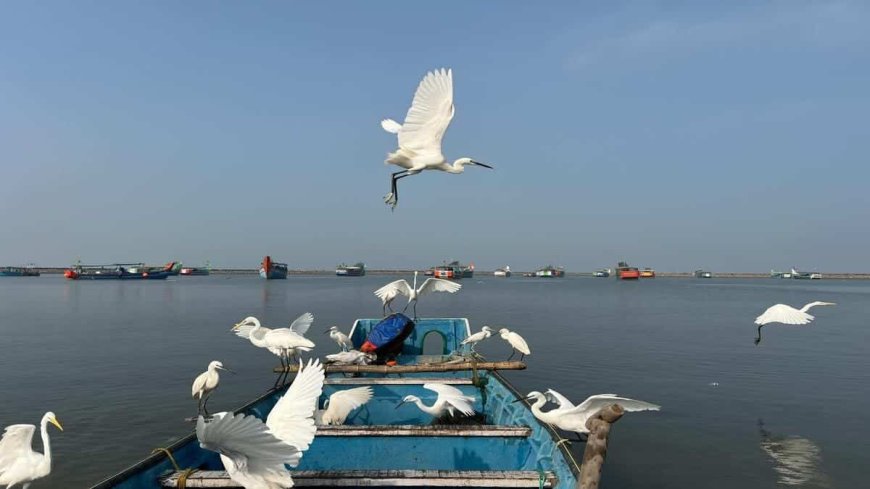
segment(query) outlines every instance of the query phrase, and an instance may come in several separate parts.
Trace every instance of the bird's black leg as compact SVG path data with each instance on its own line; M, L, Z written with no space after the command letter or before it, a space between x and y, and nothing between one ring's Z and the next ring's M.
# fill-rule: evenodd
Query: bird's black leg
M281 362L281 366L282 368L277 377L274 385L273 386L273 390L278 388L278 385L282 376L283 376L285 371L286 371L286 367L284 361L283 355L279 355L279 361Z
M524 355L526 354L521 354L520 362L522 362L524 358Z
M198 401L198 415L202 415L203 413L202 400L203 402L202 395L200 395Z
M761 339L761 329L763 325L759 325L758 328L758 335L754 342L756 346L760 343Z
M416 321L417 317L417 313L416 308L417 302L415 299L414 304L413 310L414 312L414 318Z
M206 393L202 406L202 408L204 415L205 418L208 418L209 416L207 409L207 402L209 399L211 394L210 391L207 395Z
M390 193L385 196L384 200L386 204L391 205L394 209L398 201L397 188L397 180L403 176L407 176L408 170L401 170L403 171L394 172L391 177L391 189Z
M513 356L515 355L516 351L515 349L512 349L512 353L511 354L506 361L510 361Z

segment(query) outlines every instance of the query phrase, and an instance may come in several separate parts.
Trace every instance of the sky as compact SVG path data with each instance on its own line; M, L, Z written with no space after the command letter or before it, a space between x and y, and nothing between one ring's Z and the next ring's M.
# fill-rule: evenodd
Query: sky
M870 270L870 170L868 164L870 96L870 5L864 2L550 2L343 2L50 2L4 1L0 33L0 265L135 262L161 263L172 260L223 267L256 268L265 253L296 268L329 268L340 262L364 261L372 268L423 268L454 258L486 270L506 265L521 271L552 263L577 272L612 266L619 260L664 271L765 271L790 267L831 272ZM453 68L456 114L443 142L447 159L469 156L496 169L471 168L461 175L428 172L400 180L400 203L393 213L383 202L393 169L382 162L397 140L378 126L381 118L403 119L417 85L427 70Z

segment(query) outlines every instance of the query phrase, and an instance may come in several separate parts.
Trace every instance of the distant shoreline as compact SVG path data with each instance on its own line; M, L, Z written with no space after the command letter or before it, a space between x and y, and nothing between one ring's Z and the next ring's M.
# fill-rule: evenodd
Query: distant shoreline
M730 278L753 279L770 278L769 273L734 272L725 272L719 273L713 272L713 278ZM828 273L822 272L823 279L858 280L870 280L870 273ZM255 275L259 273L257 269L210 268L211 274L220 275ZM322 276L335 275L335 269L323 270L312 269L308 270L299 269L295 270L288 270L288 275L311 276ZM406 269L366 269L366 275L394 275L413 274L414 270ZM656 276L664 278L694 278L693 272L662 272L656 271ZM69 267L36 267L42 274L61 274ZM592 271L587 272L566 272L566 276L575 277L592 277ZM475 270L476 277L493 277L493 271ZM513 271L513 276L522 278L522 274L527 272Z

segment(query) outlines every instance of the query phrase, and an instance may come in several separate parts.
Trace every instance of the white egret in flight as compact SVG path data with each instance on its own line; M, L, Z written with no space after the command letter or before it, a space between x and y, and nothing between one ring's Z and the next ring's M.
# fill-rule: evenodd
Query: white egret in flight
M329 334L330 338L338 344L342 351L347 351L353 348L353 344L349 337L340 331L337 326L332 326L323 334Z
M428 383L422 387L438 394L436 401L430 406L424 405L419 397L412 395L405 396L402 400L396 407L397 409L406 403L414 403L421 411L439 419L447 413L454 417L456 411L466 416L472 416L475 412L473 407L474 397L465 395L457 388L446 384Z
M334 354L326 355L326 363L333 363L339 365L366 365L377 359L376 354L366 353L353 349L348 351Z
M30 424L17 424L6 427L0 443L0 485L9 488L17 484L21 484L23 489L27 489L33 481L47 476L51 471L51 455L50 442L47 430L47 424L51 423L63 432L63 428L53 412L47 412L41 419L40 426L41 436L45 454L32 450L32 439L37 427Z
M271 329L263 327L255 317L247 317L241 322L234 325L233 329L240 336L244 336L243 329L247 330L248 336L252 343L258 346L257 342L271 352L279 356L283 370L276 380L276 388L283 377L288 376L291 357L297 356L300 351L309 351L316 345L303 336L310 327L314 320L314 316L310 313L304 313L292 322L289 328L281 328ZM253 325L250 329L246 328Z
M198 414L208 416L206 404L212 393L216 388L219 382L219 377L218 370L223 370L233 372L228 369L224 368L220 361L212 361L208 366L207 370L196 377L192 385L192 397L198 400Z
M512 348L512 352L508 360L512 358L517 351L521 352L521 357L520 361L522 361L525 355L530 355L530 350L526 342L518 333L510 331L505 328L501 328L499 331L501 338L507 341Z
M231 480L247 489L267 489L293 487L293 480L286 466L295 467L313 440L316 432L313 416L324 381L323 369L318 360L310 360L304 369L300 360L300 369L292 384L271 410L264 423L255 416L227 412L217 413L209 423L200 415L197 420L196 434L202 448L217 452Z
M448 280L433 278L427 278L418 289L417 282L418 272L415 270L413 287L405 279L402 279L392 282L378 289L373 293L383 301L388 297L400 294L408 297L408 303L403 311L412 303L414 304L414 316L417 317L416 307L419 296L433 292L443 292L454 293L460 290L462 286L454 282Z
M757 345L761 342L761 330L764 325L771 323L779 323L789 325L804 325L810 323L815 317L806 312L811 308L817 306L823 306L836 305L835 303L815 301L807 304L800 309L795 308L784 304L777 304L769 308L762 314L756 318L755 322L758 326L758 335L754 343Z
M334 393L325 401L323 410L319 410L315 412L315 421L317 425L342 425L352 411L360 407L370 401L373 394L372 388L367 386L350 389L341 390Z
M483 326L480 332L475 333L468 337L464 339L461 343L461 345L470 345L471 352L474 352L474 348L477 343L484 340L489 338L492 334L493 330L488 326Z
M566 431L587 435L589 431L585 422L603 408L617 403L627 412L633 412L649 410L659 411L660 406L646 402L622 397L615 394L601 394L590 396L580 404L576 406L563 396L550 388L546 395L537 391L530 392L525 398L517 400L536 400L530 407L533 414L537 419ZM544 412L540 410L548 400L557 403L560 407Z
M437 170L455 174L463 173L465 165L474 165L492 169L493 167L466 157L460 158L449 164L442 153L441 143L444 135L454 115L452 70L442 69L427 73L419 85L403 125L391 119L382 120L381 124L385 131L398 135L398 149L388 155L384 163L395 165L405 169L392 174L391 191L385 197L385 202L394 209L398 201L397 180L427 170Z

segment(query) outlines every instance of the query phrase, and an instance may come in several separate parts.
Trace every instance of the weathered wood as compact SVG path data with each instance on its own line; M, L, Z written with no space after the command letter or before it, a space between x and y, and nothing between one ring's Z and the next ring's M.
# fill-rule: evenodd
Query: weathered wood
M602 409L586 421L586 427L589 431L581 466L580 476L577 487L579 489L598 489L600 481L601 472L606 456L607 446L609 434L612 424L619 420L624 413L624 409L616 403Z
M526 366L525 362L513 361L505 361L501 362L480 362L475 364L471 362L441 363L416 365L398 365L394 366L378 365L325 365L325 373L367 373L390 374L437 372L460 371L469 371L475 368L479 370L524 370ZM298 365L292 365L288 368L291 373L298 371ZM278 373L282 371L281 367L275 367L273 372Z
M413 385L431 383L455 385L473 385L472 378L426 377L354 377L350 378L344 377L331 377L326 379L324 383L328 385Z
M316 436L375 436L394 437L407 436L430 437L531 437L531 428L527 426L503 425L362 425L358 426L350 425L340 425L338 426L318 426Z
M460 471L438 470L346 470L344 471L291 471L295 487L361 487L370 486L393 487L481 487L504 488L538 488L540 479L538 471ZM230 481L225 471L197 471L187 478L186 488L236 488L241 487ZM177 483L180 473L175 472L162 480L162 487L178 487ZM557 480L553 472L544 472L544 487L549 488L555 487Z

